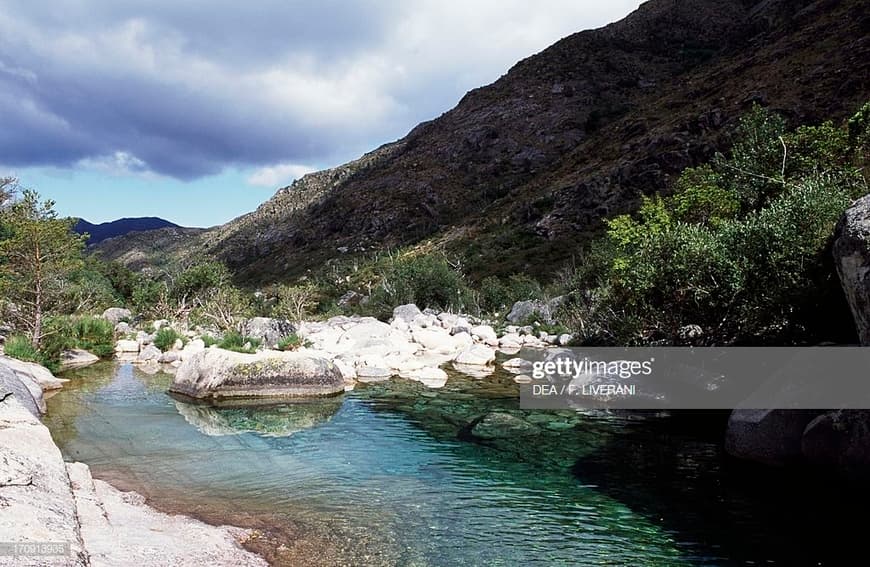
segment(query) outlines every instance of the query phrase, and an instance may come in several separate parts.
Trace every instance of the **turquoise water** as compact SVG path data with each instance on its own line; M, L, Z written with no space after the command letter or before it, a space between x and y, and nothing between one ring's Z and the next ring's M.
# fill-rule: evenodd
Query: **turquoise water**
M332 400L259 408L217 409L176 400L165 393L170 377L163 374L147 375L129 365L104 365L72 375L72 381L49 401L46 422L67 459L88 463L96 476L144 494L158 507L194 514L207 519L271 530L273 543L281 544L288 562L407 565L654 565L789 564L785 544L742 485L732 486L715 442L673 435L656 416L639 419L520 412L510 376L497 376L483 380L452 376L444 391L430 391L415 383L398 380L360 389ZM540 428L537 436L480 441L469 434L475 419L492 411L513 413Z

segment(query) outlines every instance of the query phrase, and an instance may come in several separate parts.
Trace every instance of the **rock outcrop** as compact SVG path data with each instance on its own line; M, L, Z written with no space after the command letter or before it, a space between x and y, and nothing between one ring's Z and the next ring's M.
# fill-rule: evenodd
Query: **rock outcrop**
M211 347L184 360L178 370L170 387L171 392L201 399L224 400L251 398L287 398L333 396L344 392L344 381L341 373L330 360L305 353L266 351L255 354L244 354Z
M193 566L232 565L264 567L268 564L259 556L243 549L240 544L251 536L249 531L231 527L213 527L188 517L163 514L145 505L142 495L118 491L104 482L92 478L88 466L82 463L65 463L47 428L39 420L40 411L27 375L14 371L5 357L0 362L0 542L27 544L59 544L37 556L0 556L0 566L16 567L58 565L73 567L112 567L124 565L189 565Z
M861 345L870 346L870 194L856 201L847 211L837 227L833 248L837 272L854 318Z
M263 317L255 317L245 322L242 334L245 336L261 340L263 345L268 348L275 348L281 339L286 337L296 331L295 327L289 320Z

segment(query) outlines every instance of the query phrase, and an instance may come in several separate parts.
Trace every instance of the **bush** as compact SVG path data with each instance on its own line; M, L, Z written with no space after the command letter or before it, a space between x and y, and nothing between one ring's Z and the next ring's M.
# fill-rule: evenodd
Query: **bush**
M210 335L204 335L200 337L204 344L206 348L210 347L219 343L220 340Z
M829 124L785 133L780 122L756 108L741 125L742 136L729 159L719 157L710 165L686 170L671 197L644 198L636 216L622 215L607 222L608 230L591 267L579 272L566 310L581 341L598 344L680 344L680 329L686 325L700 325L705 344L777 344L825 340L838 332L836 314L842 313L842 295L830 259L829 248L835 225L853 198L867 192L867 183L854 165L845 133ZM822 321L821 312L829 315L830 321ZM780 153L775 160L776 144Z
M502 312L511 306L517 301L542 298L543 292L539 283L532 278L523 274L516 274L511 276L505 281L495 276L489 276L481 280L479 287L479 303L482 311L493 314Z
M171 327L163 327L156 332L154 339L154 345L162 351L167 351L172 349L176 341L180 339L183 341L184 337Z
M94 317L82 317L74 320L72 328L73 332L72 338L76 348L80 348L88 351L102 358L111 356L114 352L114 329L112 324L108 321L102 318Z
M6 339L4 351L6 356L20 360L30 362L35 362L41 364L43 362L41 354L32 344L30 340L25 335L13 335Z
M224 336L222 340L218 343L218 347L227 350L243 353L254 353L261 344L259 339L244 336L240 333L236 331L229 331ZM246 348L246 344L251 346Z
M307 347L311 345L310 341L304 340L295 333L294 333L282 338L277 345L277 349L283 351L290 351L295 350L303 346Z
M422 309L427 307L437 309L461 311L473 303L471 292L459 270L452 266L444 255L434 254L417 256L407 256L392 261L383 270L380 283L373 291L368 308L375 310L378 315L390 313L393 307L401 304L414 303Z

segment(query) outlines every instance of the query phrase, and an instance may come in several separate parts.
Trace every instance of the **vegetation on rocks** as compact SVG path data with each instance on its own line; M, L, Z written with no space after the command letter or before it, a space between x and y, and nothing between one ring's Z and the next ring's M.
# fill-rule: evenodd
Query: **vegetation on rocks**
M852 199L869 192L861 160L867 155L866 137L855 126L839 128L830 123L788 131L782 118L757 106L741 121L730 155L717 155L709 164L685 170L670 197L645 197L638 213L609 219L607 232L576 276L569 311L582 341L609 344L677 344L686 342L685 329L688 325L699 327L689 342L704 344L791 344L837 337L838 314L845 314L840 287L830 261L829 249L835 226Z

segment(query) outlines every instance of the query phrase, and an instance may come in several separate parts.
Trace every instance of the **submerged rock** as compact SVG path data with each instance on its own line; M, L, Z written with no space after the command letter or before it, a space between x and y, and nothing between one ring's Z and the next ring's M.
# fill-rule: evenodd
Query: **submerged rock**
M540 428L522 419L507 413L497 412L493 412L488 414L478 421L473 425L470 432L473 437L484 440L509 438L538 435L542 432Z
M486 366L493 363L496 355L495 350L483 345L476 344L471 346L464 350L455 357L454 362L461 365L482 366Z
M329 396L344 392L344 380L340 371L331 361L304 353L271 351L254 354L244 354L211 347L184 359L176 374L169 391L197 398L225 399L230 398L283 398Z

